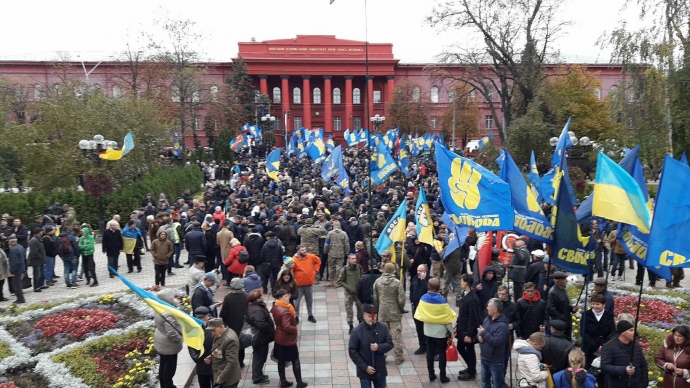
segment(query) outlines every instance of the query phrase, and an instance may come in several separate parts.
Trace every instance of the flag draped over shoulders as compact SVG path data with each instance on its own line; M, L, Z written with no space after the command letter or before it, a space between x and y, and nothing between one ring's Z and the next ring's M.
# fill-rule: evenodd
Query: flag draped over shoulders
M454 323L457 318L457 315L449 305L444 297L439 294L429 292L423 295L415 312L414 318L420 321L427 323L444 325Z

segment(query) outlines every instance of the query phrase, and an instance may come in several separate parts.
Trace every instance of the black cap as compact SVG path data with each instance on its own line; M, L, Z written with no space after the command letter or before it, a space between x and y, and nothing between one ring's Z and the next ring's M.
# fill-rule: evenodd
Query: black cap
M369 304L364 304L362 307L363 314L364 313L370 314L374 315L377 314L377 310L376 306Z
M566 327L566 323L561 320L552 320L551 322L550 320L550 325L554 330L561 331L565 331L567 326Z
M634 328L633 324L625 320L622 320L617 324L616 329L617 334L621 334L629 330Z
M199 306L201 307L197 307L194 311L194 316L197 317L203 317L209 314L210 314L210 309L204 306Z
M555 271L552 277L555 279L565 279L567 278L567 274L565 272L559 271Z

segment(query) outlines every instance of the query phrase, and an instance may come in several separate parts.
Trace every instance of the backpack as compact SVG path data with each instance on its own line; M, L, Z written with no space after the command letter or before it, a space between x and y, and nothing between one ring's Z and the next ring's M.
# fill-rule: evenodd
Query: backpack
M249 255L247 250L241 250L239 254L239 256L238 261L242 264L248 263L249 259Z
M57 244L57 248L58 254L62 257L70 256L73 255L74 251L73 247L69 238L66 234L62 236L58 237Z

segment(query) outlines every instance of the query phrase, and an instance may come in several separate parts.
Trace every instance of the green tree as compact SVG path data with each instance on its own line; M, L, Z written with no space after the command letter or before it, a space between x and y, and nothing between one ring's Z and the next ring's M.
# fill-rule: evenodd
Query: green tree
M226 93L224 101L228 128L232 130L237 130L246 123L252 123L256 121L255 113L257 98L252 82L252 78L248 73L246 64L241 57L238 60L233 62L233 73L226 80Z

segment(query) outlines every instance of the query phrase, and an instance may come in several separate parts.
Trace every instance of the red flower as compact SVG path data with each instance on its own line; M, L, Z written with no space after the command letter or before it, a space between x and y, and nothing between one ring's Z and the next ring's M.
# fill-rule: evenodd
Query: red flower
M639 322L650 322L659 321L667 323L676 323L674 315L679 313L681 311L664 302L657 300L652 300L643 298L641 302L639 314ZM637 310L638 298L633 296L618 296L614 298L615 302L615 308L614 313L616 317L621 313L629 313L635 315L636 310Z
M33 330L39 329L42 331L45 338L50 338L59 333L68 333L77 338L81 338L86 334L94 331L111 329L120 318L109 312L101 310L75 309L56 314L47 316L41 319L33 328Z

